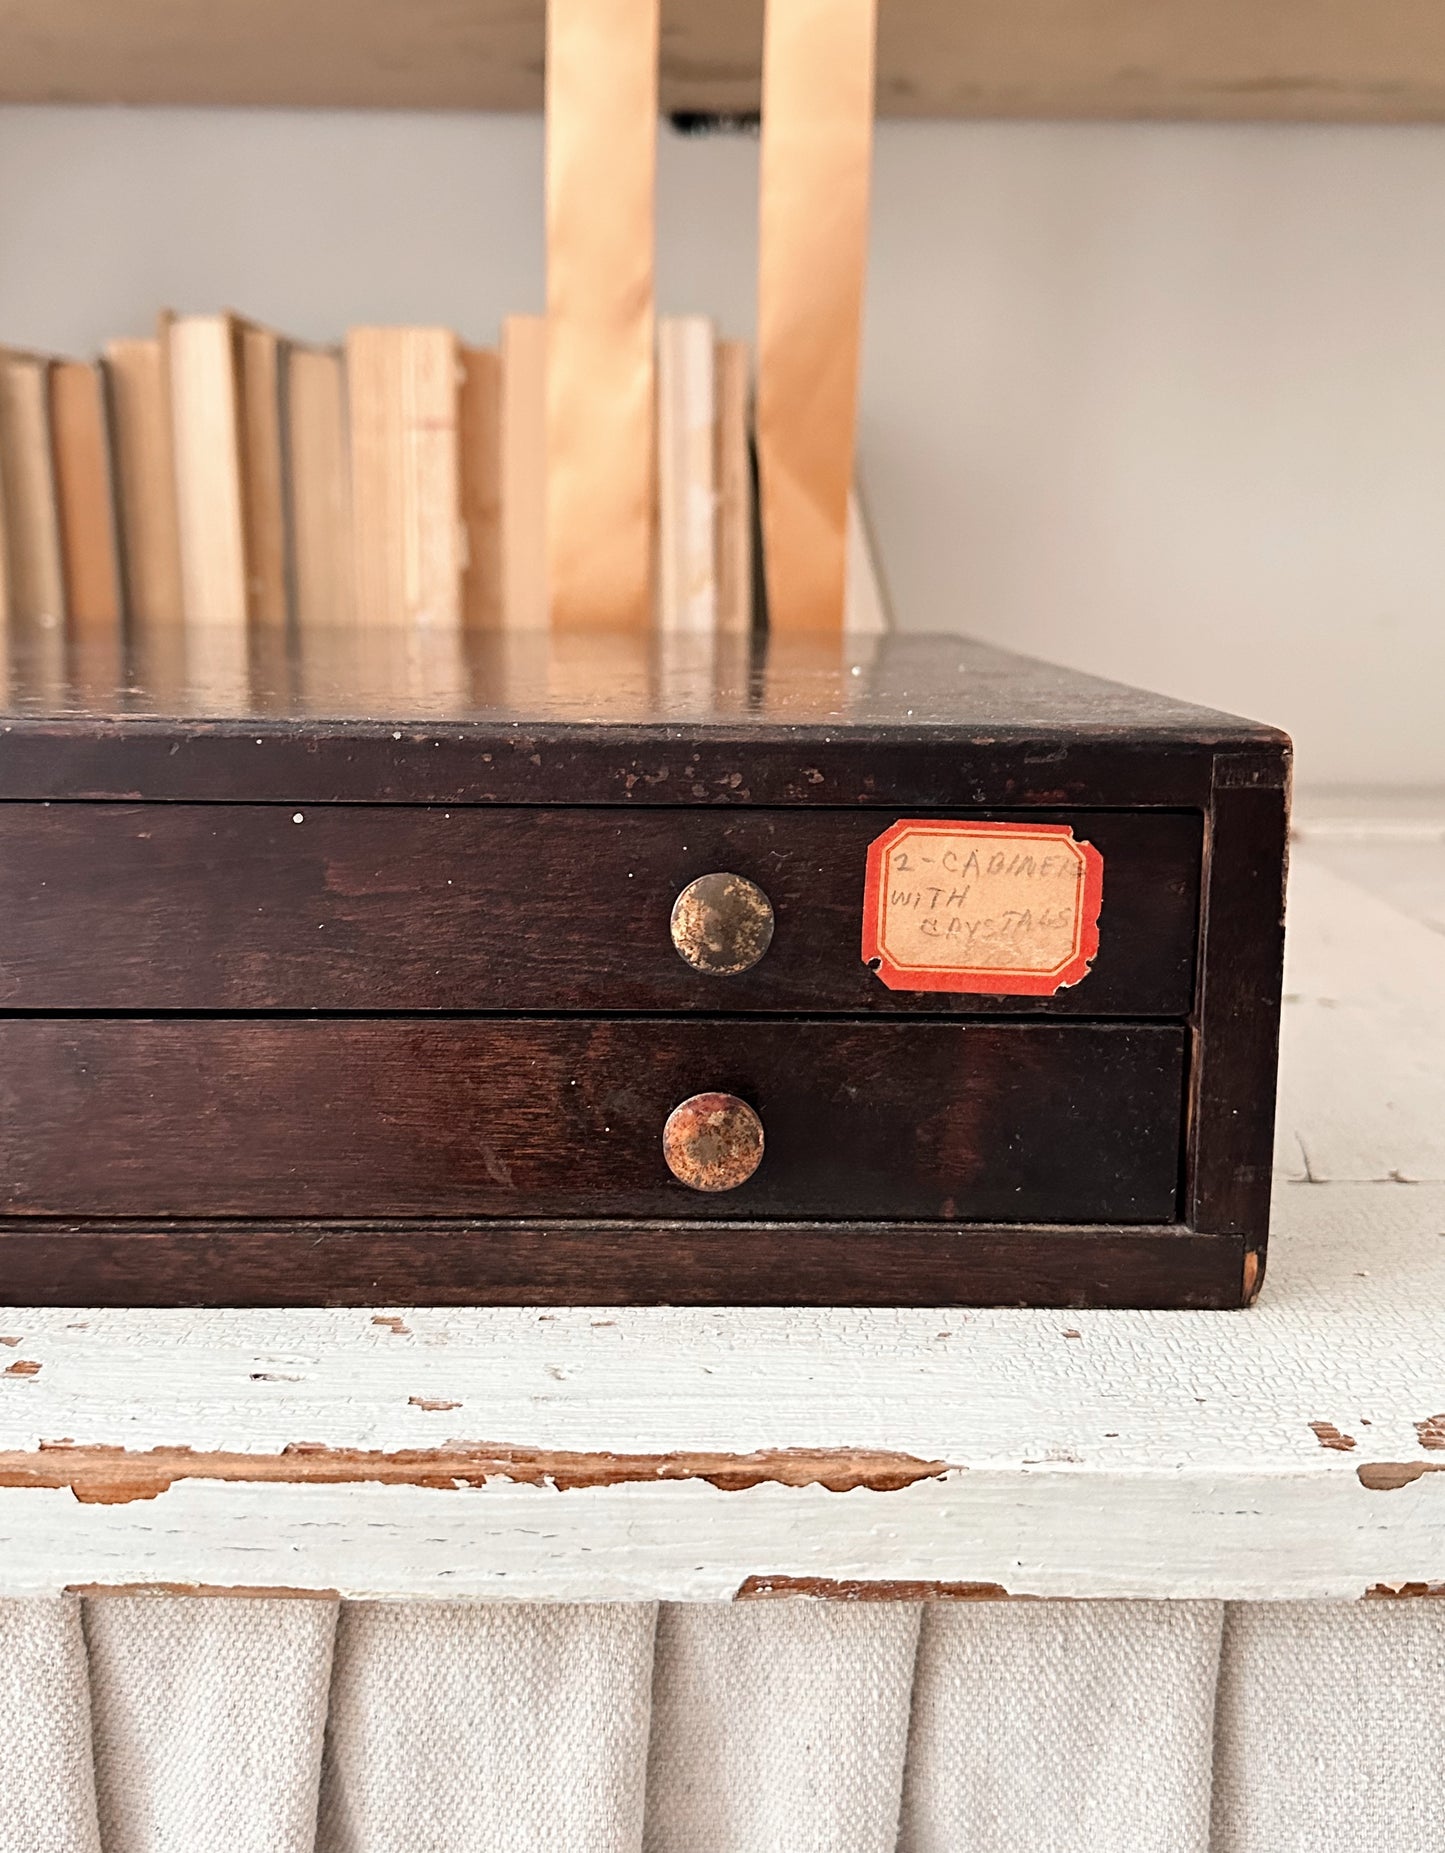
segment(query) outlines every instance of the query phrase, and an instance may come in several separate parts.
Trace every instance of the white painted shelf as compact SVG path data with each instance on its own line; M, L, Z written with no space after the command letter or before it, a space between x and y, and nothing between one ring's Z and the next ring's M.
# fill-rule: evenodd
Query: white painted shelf
M1275 1239L1264 1297L1250 1313L623 1311L0 1312L0 1594L143 1586L340 1591L344 1596L712 1599L793 1591L1064 1596L1361 1597L1445 1584L1445 935L1426 923L1445 882L1445 844L1425 832L1402 870L1397 836L1379 866L1386 900L1312 857L1308 826L1293 875Z

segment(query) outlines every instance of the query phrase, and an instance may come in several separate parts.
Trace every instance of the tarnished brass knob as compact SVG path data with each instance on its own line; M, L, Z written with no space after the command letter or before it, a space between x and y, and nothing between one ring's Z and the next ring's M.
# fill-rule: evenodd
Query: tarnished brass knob
M693 1095L674 1108L663 1127L663 1151L669 1170L683 1184L696 1191L719 1192L737 1188L755 1173L765 1152L762 1122L750 1106L731 1094L712 1092Z
M735 874L720 872L699 877L681 890L672 909L670 928L673 944L684 961L700 972L717 976L737 975L757 965L768 949L775 929L772 905L763 890L750 880Z

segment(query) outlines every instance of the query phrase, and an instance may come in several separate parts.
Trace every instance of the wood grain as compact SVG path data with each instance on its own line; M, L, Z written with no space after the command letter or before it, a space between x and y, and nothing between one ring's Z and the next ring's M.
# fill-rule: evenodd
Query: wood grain
M1431 0L1225 0L1042 0L1024 9L1006 0L884 0L880 10L878 103L883 115L1388 121L1445 120L1445 18ZM217 0L203 9L175 0L116 0L99 10L81 0L9 0L1 100L24 102L235 103L357 107L539 109L542 101L543 0L482 0L461 12L439 0L305 0ZM758 109L762 1L668 0L663 10L661 102L664 111L748 111Z
M0 1218L0 1306L293 1308L396 1305L532 1307L723 1306L1236 1308L1241 1304L1242 1239L1197 1235L1176 1225L1099 1229L1060 1226L883 1222L557 1220L401 1223L74 1222L61 1225ZM261 1366L257 1380L288 1381L287 1370ZM454 1397L422 1398L449 1414Z
M1159 1223L1175 1217L1185 1033L1169 1026L544 1019L11 1019L0 1020L0 1210L26 1216L309 1218L528 1216L932 1219L966 1222ZM763 1120L768 1150L756 1173L724 1198L699 1196L670 1177L662 1152L663 1124L678 1102L704 1090L737 1094Z
M869 811L613 811L598 809L76 804L0 806L0 1008L59 1011L479 1010L748 1012L798 1010L880 1013L1185 1016L1192 1006L1201 830L1197 813L1072 813L1075 837L1096 844L1106 863L1100 951L1092 971L1074 987L1037 998L891 990L863 966L860 943L866 849L889 820ZM711 872L735 873L762 886L774 910L773 942L753 969L722 978L690 968L673 947L668 924L675 898L688 883Z

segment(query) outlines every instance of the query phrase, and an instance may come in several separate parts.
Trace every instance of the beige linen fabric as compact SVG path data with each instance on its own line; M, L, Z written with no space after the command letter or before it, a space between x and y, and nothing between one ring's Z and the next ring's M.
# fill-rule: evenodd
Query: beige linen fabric
M1214 1853L1428 1853L1445 1847L1445 1602L1231 1604L1225 1627L1219 1694L1214 1801Z
M261 1599L108 1598L0 1602L0 1853L432 1853L894 1853L1007 1853L1420 1853L1445 1847L1445 1602L1274 1604L1059 1602L913 1605L792 1601L655 1609L648 1605L346 1604Z
M1209 1819L1212 1718L1222 1612L1219 1603L984 1602L927 1608L921 1633L905 1783L900 1853L1206 1853Z
M311 1853L315 1838L317 1795L337 1603L313 1600L141 1596L96 1598L85 1603L98 1808L103 1853Z
M90 1706L79 1602L74 1597L42 1600L0 1600L0 1853L99 1853L91 1748Z
M645 1853L892 1853L896 1837L919 1609L916 1605L795 1600L733 1605L665 1605L659 1619L647 1791Z
M323 1789L318 1853L615 1853L637 1853L641 1840L655 1616L655 1605L361 1604L346 1606L339 1626Z

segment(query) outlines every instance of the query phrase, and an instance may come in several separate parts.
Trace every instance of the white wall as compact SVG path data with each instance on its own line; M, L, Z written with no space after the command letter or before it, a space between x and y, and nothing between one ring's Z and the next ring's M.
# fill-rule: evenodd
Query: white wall
M862 438L862 477L901 625L961 629L1279 722L1295 731L1306 781L1445 782L1445 129L889 123L880 129ZM355 320L448 320L473 339L491 338L503 311L541 306L541 126L515 117L0 109L0 340L85 352L110 333L143 331L161 302L181 309L235 305L303 337L325 339ZM665 136L661 161L661 306L710 309L734 333L751 326L756 148L746 141L684 142Z

